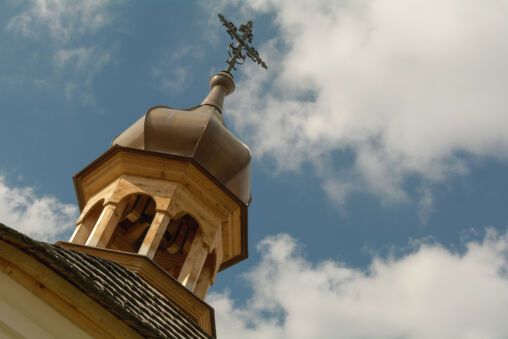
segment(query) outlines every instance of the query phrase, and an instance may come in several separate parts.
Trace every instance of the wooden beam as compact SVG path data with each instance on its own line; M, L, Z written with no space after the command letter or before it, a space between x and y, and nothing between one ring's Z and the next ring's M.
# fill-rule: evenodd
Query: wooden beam
M123 199L119 204L113 203L108 203L104 208L95 226L86 243L87 246L100 247L105 248L111 238L126 205L128 199Z
M212 279L214 272L213 273L214 268L210 267L205 264L205 265L202 270L195 287L194 294L204 300L207 294L209 288L212 284Z
M91 230L86 227L87 225L83 223L79 224L78 224L69 241L75 243L80 244L84 244L88 238Z
M139 250L138 254L146 256L151 259L154 259L156 253L160 243L169 223L170 218L165 212L157 211L157 212Z
M198 232L195 237L186 258L178 277L178 281L188 289L191 291L194 291L198 278L200 274L209 251L208 249L202 241L202 232Z

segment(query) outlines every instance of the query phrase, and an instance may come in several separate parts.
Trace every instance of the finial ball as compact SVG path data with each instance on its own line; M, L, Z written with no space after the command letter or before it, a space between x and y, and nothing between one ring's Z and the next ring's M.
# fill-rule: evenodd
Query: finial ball
M210 84L210 88L212 89L216 86L220 86L224 87L225 91L225 95L229 95L230 94L234 91L235 87L234 80L231 74L227 72L223 71L222 71L215 74L211 77L209 82Z

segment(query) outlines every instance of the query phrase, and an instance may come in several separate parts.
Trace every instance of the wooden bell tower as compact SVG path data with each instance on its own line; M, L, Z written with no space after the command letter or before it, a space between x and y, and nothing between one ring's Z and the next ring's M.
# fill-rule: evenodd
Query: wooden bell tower
M153 107L135 123L113 140L111 148L75 176L74 181L81 212L76 229L70 240L59 245L113 260L129 268L170 298L203 327L211 330L213 312L198 311L211 308L203 302L209 288L214 282L219 271L247 258L247 210L250 199L250 182L249 165L251 158L251 151L226 128L222 115L223 98L234 91L233 76L227 72L219 72L210 79L211 91L201 105L185 110L180 110L162 106Z

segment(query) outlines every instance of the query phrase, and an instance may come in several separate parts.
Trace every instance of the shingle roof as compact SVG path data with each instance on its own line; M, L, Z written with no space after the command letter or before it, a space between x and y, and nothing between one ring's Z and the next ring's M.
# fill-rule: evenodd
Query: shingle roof
M117 263L91 255L34 240L0 223L0 239L4 240L36 258L89 296L144 337L149 338L212 338L168 299L135 274Z

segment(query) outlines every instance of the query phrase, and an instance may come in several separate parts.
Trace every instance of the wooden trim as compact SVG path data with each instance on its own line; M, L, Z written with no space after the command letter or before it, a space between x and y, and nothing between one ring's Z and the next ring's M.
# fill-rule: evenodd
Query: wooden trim
M181 284L161 267L147 257L133 253L119 251L108 249L92 247L66 242L59 241L55 245L65 248L97 256L117 263L125 267L138 275L144 280L169 299L183 312L197 323L201 328L214 337L216 336L214 311L213 308L190 291Z
M85 203L82 198L83 196L78 186L78 182L79 178L84 176L106 161L114 156L115 154L120 152L149 155L160 158L174 160L186 163L191 163L212 181L223 191L238 204L247 206L249 206L242 201L225 186L200 165L191 157L159 152L138 149L115 145L114 145L104 153L76 174L73 176L73 180L76 192L78 203L80 210L84 209Z
M0 270L16 281L24 287L92 336L99 338L143 338L139 334L73 285L39 261L4 240L0 240Z
M247 206L241 205L241 216L242 220L241 225L242 228L241 233L241 254L234 257L225 261L220 265L219 272L232 266L248 258L248 229L247 225L248 219L248 210Z

